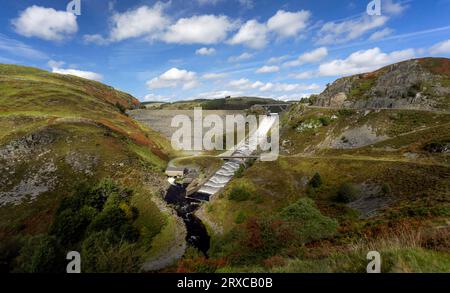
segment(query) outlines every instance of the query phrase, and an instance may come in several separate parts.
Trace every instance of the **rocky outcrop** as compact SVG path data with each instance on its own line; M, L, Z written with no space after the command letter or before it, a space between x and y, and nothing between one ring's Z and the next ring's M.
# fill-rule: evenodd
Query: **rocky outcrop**
M314 103L315 106L342 108L354 108L356 109L377 108L417 109L436 110L449 110L450 88L450 75L445 67L450 67L450 60L442 58L425 58L406 61L388 66L371 73L362 74L341 78L337 80L326 88L325 91L318 96Z

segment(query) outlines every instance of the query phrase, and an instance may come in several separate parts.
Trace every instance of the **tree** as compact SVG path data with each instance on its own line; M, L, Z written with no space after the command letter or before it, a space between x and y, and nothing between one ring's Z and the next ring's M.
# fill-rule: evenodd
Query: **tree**
M354 185L355 184L347 183L343 183L339 188L339 189L337 193L337 200L340 202L345 203L349 203L355 201L358 197L359 196L358 191Z
M321 176L317 171L312 178L309 183L313 188L317 188L321 186L322 184L322 180Z

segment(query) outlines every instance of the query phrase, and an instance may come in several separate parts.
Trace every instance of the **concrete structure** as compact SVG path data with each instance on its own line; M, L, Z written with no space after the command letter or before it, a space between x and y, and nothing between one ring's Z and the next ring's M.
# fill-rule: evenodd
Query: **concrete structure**
M165 172L167 176L171 177L175 177L177 178L182 177L186 174L187 170L186 168L180 167L176 167L168 166Z

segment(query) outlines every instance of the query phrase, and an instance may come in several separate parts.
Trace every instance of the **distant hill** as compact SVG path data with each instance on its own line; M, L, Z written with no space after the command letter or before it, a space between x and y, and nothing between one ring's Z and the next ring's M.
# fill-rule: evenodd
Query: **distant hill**
M385 108L450 110L450 59L442 58L424 58L410 60L390 65L373 72L355 75L338 79L326 88L324 92L312 99L312 103L316 106L335 107L343 107L360 109L365 108Z
M195 107L201 107L205 110L245 110L255 105L268 104L279 104L284 102L268 98L252 97L227 97L229 98L209 99L199 99L183 101L179 101L171 103L161 103L153 102L147 103L149 104L144 103L148 108L155 109L189 110Z

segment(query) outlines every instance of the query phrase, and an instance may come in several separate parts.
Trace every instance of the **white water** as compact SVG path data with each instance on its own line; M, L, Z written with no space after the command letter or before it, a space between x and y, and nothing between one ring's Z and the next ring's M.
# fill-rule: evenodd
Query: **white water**
M239 169L240 165L244 163L244 159L240 158L241 157L251 156L254 152L256 148L255 146L259 144L266 139L267 134L275 123L277 114L271 114L271 116L267 116L260 122L257 130L235 146L231 151L231 157L237 157L231 159L224 163L220 169L205 183L201 187L197 192L212 195L213 195L226 185L232 178L237 170Z

